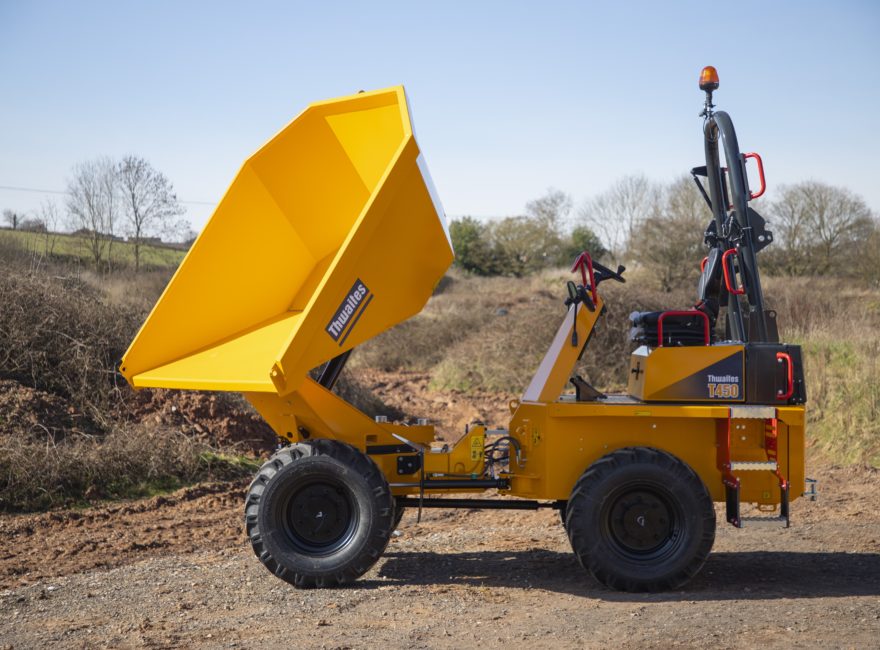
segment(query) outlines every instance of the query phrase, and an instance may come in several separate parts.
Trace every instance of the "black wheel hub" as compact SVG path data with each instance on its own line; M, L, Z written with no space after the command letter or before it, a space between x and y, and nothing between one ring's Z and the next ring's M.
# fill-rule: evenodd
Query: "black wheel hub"
M345 487L328 482L314 482L302 486L294 491L287 503L284 520L289 538L303 551L309 553L331 553L345 545L350 539L356 527L357 521L356 513L351 496Z
M665 499L652 490L632 490L620 495L611 505L607 522L610 534L619 549L629 555L648 555L660 551L674 539L676 528L675 514Z

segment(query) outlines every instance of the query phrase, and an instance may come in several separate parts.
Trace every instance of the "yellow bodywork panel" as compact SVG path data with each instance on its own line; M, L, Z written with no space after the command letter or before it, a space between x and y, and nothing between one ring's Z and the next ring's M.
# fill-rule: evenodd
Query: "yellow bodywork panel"
M266 359L276 354L292 329L296 329L303 312L287 312L265 324L261 324L243 333L201 351L151 370L140 373L136 378L136 387L169 387L208 390L253 391L272 392L276 391L265 366Z
M299 442L313 438L328 438L342 440L357 447L371 457L380 467L390 482L414 482L420 477L418 472L400 475L397 460L399 456L415 456L418 452L403 442L402 438L423 449L425 475L430 478L450 475L479 476L484 470L485 427L475 426L451 448L434 446L435 430L431 425L409 426L384 422L377 422L313 380L306 378L297 390L286 396L261 392L245 393L245 397L278 434L291 442ZM417 487L394 487L393 494L405 494L417 492Z
M604 308L601 297L597 296L595 311L590 311L581 303L569 307L568 315L563 320L550 346L530 383L523 394L523 401L550 402L557 399L570 378L573 367L588 341L591 333ZM576 322L576 338L573 339L573 331ZM577 317L571 316L573 309Z
M444 215L414 135L402 86L313 104L246 161L126 353L119 369L133 386L220 390L290 394L302 383L308 371L420 311L453 258Z
M715 501L724 501L723 486L716 456L716 421L728 419L731 409L722 405L684 405L646 404L625 396L611 396L607 401L590 403L565 402L519 404L509 430L522 444L523 463L511 465L511 494L538 499L567 499L578 478L596 460L622 447L643 446L665 450L687 463L700 476ZM796 488L804 483L804 408L799 406L777 408L779 441L778 463L781 471ZM731 423L731 457L739 461L767 461L763 438L764 422L759 419L733 419ZM739 476L742 481L741 501L769 504L779 503L779 484L772 472L742 472ZM793 489L791 499L800 495Z
M722 398L712 398L708 392L706 375L713 372L718 375L731 375L737 378L737 383L725 385L736 389L725 391L724 402L743 402L746 396L740 388L745 374L745 357L743 344L719 344L708 346L663 347L652 348L642 346L631 354L628 393L638 399L646 401L690 402L701 401L716 403Z

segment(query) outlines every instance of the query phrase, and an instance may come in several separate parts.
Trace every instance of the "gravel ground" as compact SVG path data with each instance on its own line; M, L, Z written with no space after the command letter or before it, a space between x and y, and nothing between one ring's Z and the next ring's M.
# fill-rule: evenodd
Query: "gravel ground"
M793 503L793 528L738 530L720 524L714 550L702 572L683 590L665 594L637 595L612 592L598 584L576 564L556 511L427 511L420 524L409 511L381 561L355 586L326 590L297 590L269 575L252 554L241 530L241 485L204 485L148 500L75 511L0 518L0 648L340 648L589 647L880 647L880 518L874 505L880 479L878 470L824 467L813 472L823 480L821 501Z

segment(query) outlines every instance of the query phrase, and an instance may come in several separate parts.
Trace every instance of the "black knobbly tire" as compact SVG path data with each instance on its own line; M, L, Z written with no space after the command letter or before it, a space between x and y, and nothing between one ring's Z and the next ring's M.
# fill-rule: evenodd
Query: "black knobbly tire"
M644 447L619 449L596 461L578 480L566 507L566 529L573 549L580 563L598 580L612 589L634 592L653 592L674 589L684 584L700 570L713 545L715 532L715 514L712 500L700 478L688 465L667 452Z
M369 570L385 550L391 535L394 512L394 503L386 479L372 460L353 446L334 440L320 439L291 445L277 452L263 466L249 487L245 507L246 530L254 551L262 563L277 576L298 587L331 587L352 582Z

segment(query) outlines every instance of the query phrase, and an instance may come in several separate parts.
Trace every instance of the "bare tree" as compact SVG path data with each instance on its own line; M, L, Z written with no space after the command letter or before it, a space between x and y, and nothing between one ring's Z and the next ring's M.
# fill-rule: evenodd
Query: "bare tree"
M783 269L788 274L812 274L842 271L846 251L862 240L872 230L872 213L863 200L846 189L815 181L809 181L791 185L781 186L781 197L770 205L770 215L776 234L782 245Z
M187 222L180 230L178 237L180 239L180 243L187 249L191 247L195 242L199 233L190 227Z
M38 213L39 218L45 226L44 237L44 255L53 255L58 236L58 231L61 225L61 216L56 202L51 199L46 199L41 204Z
M10 209L5 209L3 212L3 219L5 223L7 223L12 230L16 230L22 217L20 213Z
M613 259L621 260L625 258L641 223L647 219L659 215L660 209L661 189L642 175L625 176L616 182L606 191L587 201L579 211L579 219L593 230L602 240L608 249Z
M45 223L38 217L25 217L19 224L18 229L22 231L36 233L44 234L47 228Z
M880 286L880 222L875 217L871 221L864 234L856 243L850 259L852 273L874 287Z
M571 196L560 190L549 188L542 197L527 202L525 207L527 216L542 222L557 232L561 231L568 216L572 212L573 204Z
M67 188L67 208L70 219L70 225L74 233L83 237L97 268L101 266L106 253L108 266L118 214L118 184L115 166L109 158L99 158L75 166Z
M133 243L135 258L135 269L140 270L140 249L145 237L170 233L177 225L174 218L184 213L173 191L172 185L164 175L155 169L145 159L135 156L126 156L117 166L127 230Z
M712 215L690 177L684 175L663 189L659 212L643 221L632 238L632 253L654 274L664 292L691 281L695 284L699 273L699 260L704 254L703 233Z

